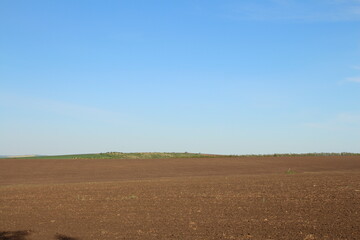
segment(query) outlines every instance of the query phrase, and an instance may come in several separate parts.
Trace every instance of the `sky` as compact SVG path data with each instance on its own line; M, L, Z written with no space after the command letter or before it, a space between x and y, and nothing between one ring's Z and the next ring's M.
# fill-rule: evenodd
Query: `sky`
M221 154L253 154L331 152L360 152L360 0L186 0L177 1L143 0L120 1L68 0L59 1L37 0L1 0L0 8L0 155L93 153L113 151L126 152L195 152Z

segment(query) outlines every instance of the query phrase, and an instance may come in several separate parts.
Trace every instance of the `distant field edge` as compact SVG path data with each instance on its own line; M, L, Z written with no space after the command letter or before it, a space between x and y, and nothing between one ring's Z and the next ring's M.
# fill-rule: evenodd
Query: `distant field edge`
M132 153L114 152L107 152L105 153L79 154L61 155L47 155L7 156L1 156L0 158L13 159L149 159L172 158L203 158L226 157L285 157L308 156L360 156L360 153L340 152L342 153L285 153L263 154L232 155L208 154L201 153L175 152L136 152Z
M201 158L222 157L231 156L229 155L208 154L198 153L190 153L186 152L182 153L168 152L136 152L132 153L114 152L108 152L104 153L81 154L59 155L45 155L23 156L9 156L5 158L20 159L148 159L171 158Z

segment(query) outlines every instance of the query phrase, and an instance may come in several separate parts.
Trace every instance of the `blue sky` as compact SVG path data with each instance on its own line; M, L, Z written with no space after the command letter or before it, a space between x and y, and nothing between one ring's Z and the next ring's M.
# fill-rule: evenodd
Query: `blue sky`
M324 152L360 152L360 0L296 0L193 1L80 1L1 0L0 8L0 155L37 154L60 154L117 151L128 152L155 151L242 154Z

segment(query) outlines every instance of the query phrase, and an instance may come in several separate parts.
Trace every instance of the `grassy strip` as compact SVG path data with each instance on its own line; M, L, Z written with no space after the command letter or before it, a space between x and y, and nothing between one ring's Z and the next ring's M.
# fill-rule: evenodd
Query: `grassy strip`
M345 152L341 153L311 153L295 154L291 153L283 154L267 154L259 155L261 154L245 155L218 155L212 154L190 153L173 153L151 152L132 153L112 152L106 152L108 153L86 154L63 155L49 156L42 156L20 157L10 157L8 158L25 159L148 159L171 158L200 158L223 157L285 157L308 156L360 156L360 153L349 153Z
M232 155L230 156L243 157L290 157L295 156L293 157L300 156L360 156L360 153L353 153L343 152L341 153L284 153L266 154L261 154L243 155Z
M42 156L20 157L14 157L12 158L31 159L149 159L170 158L193 158L216 157L223 156L221 155L202 154L198 153L164 153L156 152L136 153L132 153L112 152L106 152L108 153L88 154L63 155L49 156Z

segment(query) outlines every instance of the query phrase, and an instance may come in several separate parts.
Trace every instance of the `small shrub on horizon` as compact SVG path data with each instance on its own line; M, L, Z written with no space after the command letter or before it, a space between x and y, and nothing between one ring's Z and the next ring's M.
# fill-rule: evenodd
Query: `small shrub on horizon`
M291 175L296 173L296 172L290 169L290 168L284 173Z

